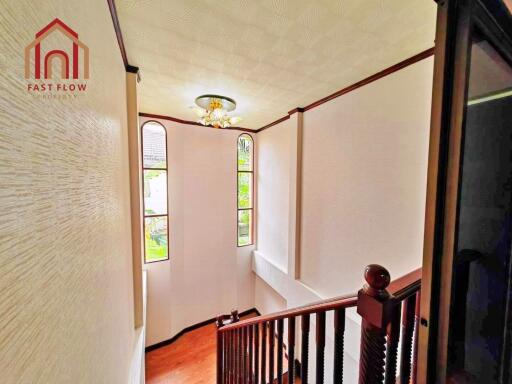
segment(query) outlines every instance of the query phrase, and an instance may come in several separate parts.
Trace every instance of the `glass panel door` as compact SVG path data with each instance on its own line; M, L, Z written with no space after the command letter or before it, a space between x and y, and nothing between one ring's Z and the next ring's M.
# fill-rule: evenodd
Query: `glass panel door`
M454 383L501 383L502 359L505 352L504 328L506 324L511 261L512 205L512 68L477 28L472 33L468 93L463 130L463 137L459 187L458 219L452 275L452 299L449 328L448 367L447 373Z
M418 383L510 383L512 339L512 162L512 16L502 0L445 0L438 3L434 73L424 246L424 257L421 298L420 345L418 357Z

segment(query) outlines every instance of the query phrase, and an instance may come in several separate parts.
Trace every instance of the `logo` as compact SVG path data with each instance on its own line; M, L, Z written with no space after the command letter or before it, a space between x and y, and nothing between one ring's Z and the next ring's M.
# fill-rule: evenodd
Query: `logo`
M74 95L78 92L86 91L87 83L75 81L89 79L89 47L79 40L78 34L58 18L57 18L35 34L35 38L25 49L25 78L38 80L38 82L28 82L26 91L37 93L47 93L49 97L69 97Z

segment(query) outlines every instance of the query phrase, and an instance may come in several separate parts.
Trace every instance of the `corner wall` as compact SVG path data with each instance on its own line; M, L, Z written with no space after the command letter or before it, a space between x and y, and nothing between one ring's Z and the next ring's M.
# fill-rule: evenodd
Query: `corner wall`
M130 367L139 336L134 323L127 139L127 117L125 72L106 0L71 2L63 0L33 1L2 1L0 8L0 117L2 124L0 131L0 310L2 322L0 329L0 367L2 383L127 383L130 379ZM24 49L34 38L34 34L57 17L79 33L80 38L90 49L90 77L85 94L69 99L43 99L28 93L24 72Z
M254 276L251 270L251 253L253 246L237 247L237 178L237 139L242 132L230 130L217 130L205 127L182 124L166 120L158 120L167 129L169 182L169 260L143 265L148 272L147 330L146 345L149 346L169 339L185 328L212 318L223 313L229 313L233 308L243 311L254 307ZM140 125L151 119L140 118Z

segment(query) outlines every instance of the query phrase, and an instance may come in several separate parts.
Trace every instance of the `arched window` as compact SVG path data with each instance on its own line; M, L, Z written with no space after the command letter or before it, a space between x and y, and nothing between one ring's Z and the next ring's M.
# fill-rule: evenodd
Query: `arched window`
M168 260L169 256L168 242L169 238L168 233L168 209L167 154L167 136L165 127L160 123L153 121L149 121L144 123L141 129L142 159L143 189L143 205L144 259L146 263Z
M254 203L253 194L254 175L253 171L254 167L253 160L253 140L251 136L247 134L243 134L238 137L237 152L238 156L237 167L237 187L238 221L237 238L238 246L244 246L253 244L253 207Z

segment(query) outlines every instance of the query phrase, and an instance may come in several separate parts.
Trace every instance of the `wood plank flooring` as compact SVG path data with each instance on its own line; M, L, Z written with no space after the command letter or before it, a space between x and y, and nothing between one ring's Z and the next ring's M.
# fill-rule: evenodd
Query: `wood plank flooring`
M213 322L212 324L202 327L187 333L171 344L146 353L145 359L146 379L146 384L215 384L216 356L216 327Z
M146 384L215 384L216 364L216 328L215 324L210 324L187 333L171 344L146 353L145 359L146 379ZM286 359L283 366L286 367ZM247 317L253 317L252 314Z

